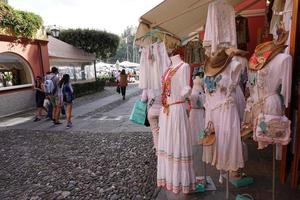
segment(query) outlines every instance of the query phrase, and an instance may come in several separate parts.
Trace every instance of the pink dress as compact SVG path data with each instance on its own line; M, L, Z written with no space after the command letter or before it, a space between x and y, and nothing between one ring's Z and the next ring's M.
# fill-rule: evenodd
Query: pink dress
M162 103L166 100L169 105L168 109L165 107L162 108L159 119L160 128L159 132L158 149L157 180L158 187L165 187L169 190L175 193L183 192L184 193L189 193L195 189L195 175L192 160L192 139L189 120L187 112L188 110L188 106L185 100L189 95L190 88L189 84L190 68L188 64L184 63L173 76L169 75L174 68L171 68L163 79L164 84L168 79L168 77L171 78L169 87L167 90L163 90L163 94L167 93L166 98L162 98Z
M211 147L211 152L203 157L203 161L215 165L218 170L230 171L234 171L244 167L244 163L242 151L242 146L240 132L240 119L237 106L235 93L240 74L241 66L239 62L232 60L223 72L215 77L220 80L216 82L216 87L212 88L208 85L206 79L209 77L205 77L205 84L206 104L205 102L206 115L205 119L207 127L209 120L213 122L216 135L216 141Z

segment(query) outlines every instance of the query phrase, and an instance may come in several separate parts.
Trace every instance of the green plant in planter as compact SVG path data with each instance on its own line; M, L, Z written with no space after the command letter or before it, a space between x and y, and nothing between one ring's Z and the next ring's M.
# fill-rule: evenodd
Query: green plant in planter
M21 11L13 9L13 8L6 4L2 2L0 2L0 29L2 29L2 32L5 32L17 37L33 38L36 34L40 27L42 26L43 22L42 18L40 16L30 12Z

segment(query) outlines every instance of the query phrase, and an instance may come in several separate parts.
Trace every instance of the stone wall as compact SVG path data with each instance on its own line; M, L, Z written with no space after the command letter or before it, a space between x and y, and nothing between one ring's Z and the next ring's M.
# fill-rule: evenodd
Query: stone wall
M29 89L27 90L26 90L15 92L0 95L0 117L4 117L4 116L23 111L31 109L35 107L35 95L34 90L30 89Z

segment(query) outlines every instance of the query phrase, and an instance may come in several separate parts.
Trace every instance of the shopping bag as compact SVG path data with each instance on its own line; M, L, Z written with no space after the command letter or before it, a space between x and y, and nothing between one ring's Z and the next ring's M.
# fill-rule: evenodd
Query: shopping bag
M132 112L130 116L130 121L131 121L137 124L145 125L145 123L147 116L147 103L140 101L142 100L137 100L134 105Z
M120 94L121 92L119 84L116 89L116 92Z

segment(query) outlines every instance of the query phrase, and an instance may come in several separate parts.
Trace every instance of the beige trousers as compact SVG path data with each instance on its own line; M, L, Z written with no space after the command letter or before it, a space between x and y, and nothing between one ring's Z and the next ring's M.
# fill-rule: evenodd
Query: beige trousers
M150 124L151 132L152 130L153 140L154 147L157 151L158 144L158 140L159 128L158 121L159 123L159 116L155 115L151 115L149 111L148 114L148 120Z

